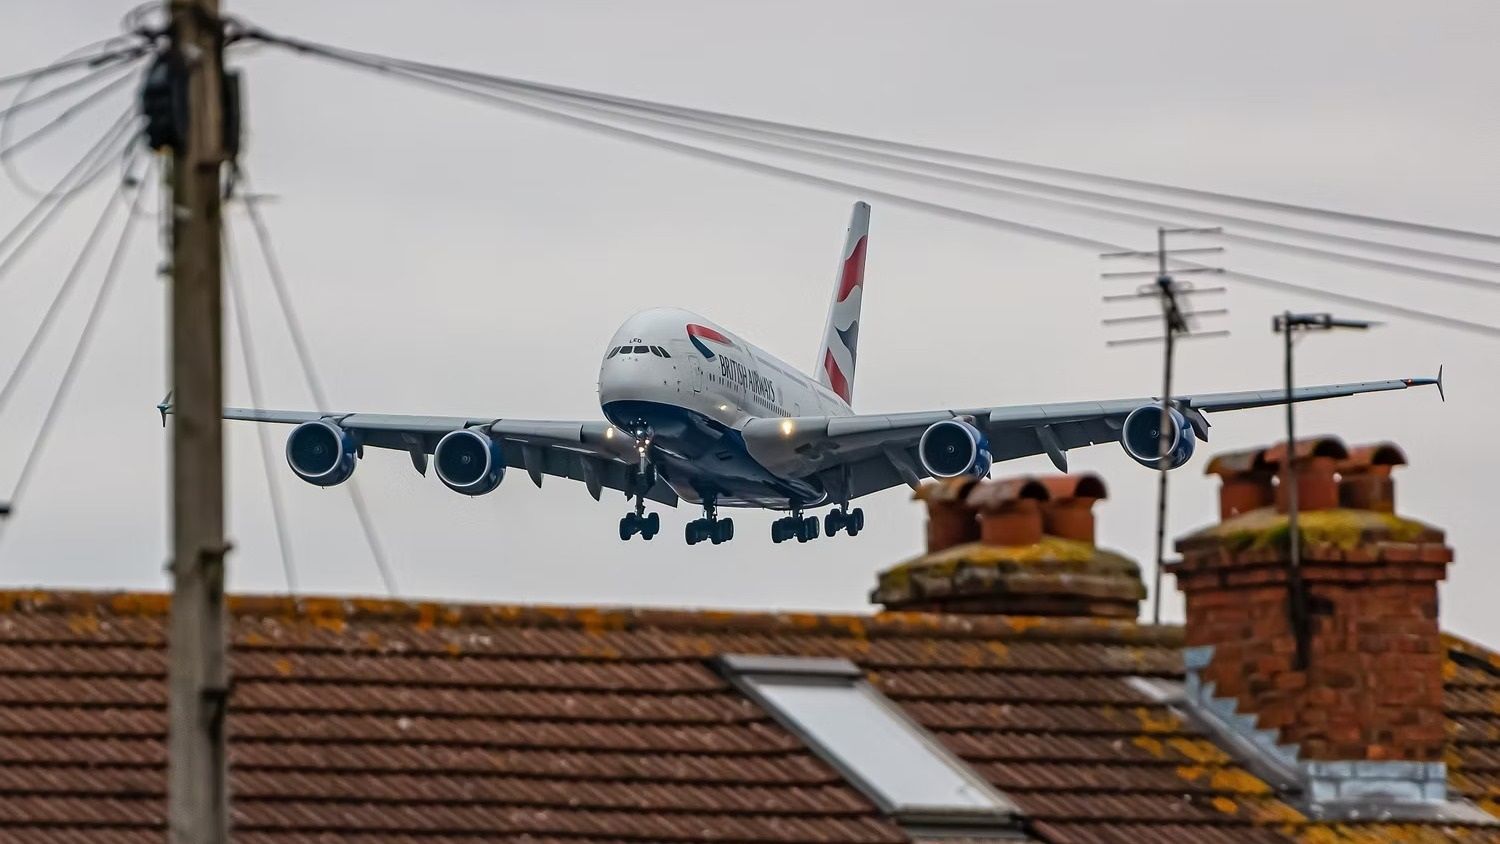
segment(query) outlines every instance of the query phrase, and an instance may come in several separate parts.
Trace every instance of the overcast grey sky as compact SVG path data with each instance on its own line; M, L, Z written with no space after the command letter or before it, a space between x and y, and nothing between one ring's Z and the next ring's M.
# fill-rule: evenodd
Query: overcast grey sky
M226 9L272 29L354 47L567 85L983 153L1478 230L1500 231L1500 12L1495 2L826 2L226 2ZM638 307L671 303L703 312L794 363L811 366L852 194L809 188L549 124L268 48L239 58L248 94L246 159L264 207L331 398L340 409L595 419L598 357L615 326ZM860 536L773 547L766 514L736 514L739 538L725 547L684 546L680 526L696 512L665 513L661 538L619 543L620 498L594 503L580 485L553 479L540 491L516 473L494 494L469 500L415 474L404 454L373 452L358 470L404 595L487 601L862 609L876 571L920 550L923 515L902 489L863 500L870 527ZM1130 396L1158 390L1159 352L1104 348L1095 255L875 203L855 407L867 411ZM145 226L31 493L0 539L0 584L153 589L165 586L165 436L153 407L164 392L163 287L153 274L160 250ZM1447 364L1449 402L1426 390L1306 405L1300 429L1402 444L1412 463L1397 476L1398 510L1446 528L1459 556L1443 593L1445 626L1492 642L1500 639L1494 545L1498 342L1398 320L1366 336L1311 337L1300 347L1299 376L1309 383L1431 374ZM304 592L378 594L380 585L343 490L305 486L284 470L280 429L273 440ZM1280 345L1268 326L1273 311L1324 308L1318 300L1234 286L1229 338L1184 347L1177 380L1184 392L1279 386ZM1224 264L1500 324L1500 296L1234 248ZM254 431L238 424L229 432L233 590L284 590ZM81 199L0 290L0 367L7 372L103 201L99 190ZM31 2L0 33L0 73L32 67L115 30L129 2ZM1112 497L1098 507L1100 543L1148 561L1156 479L1111 445L1073 452L1074 468L1104 474ZM1173 478L1173 534L1216 519L1216 483L1201 475L1209 453L1272 442L1284 429L1276 409L1215 416L1213 441ZM310 406L244 220L233 219L271 406ZM83 315L80 298L0 426L0 495L7 494ZM865 183L1144 247L1153 233L866 178ZM34 182L56 177L126 102L120 99L20 160ZM0 184L0 225L8 228L30 203L8 183ZM232 333L229 401L250 402ZM999 465L996 474L1051 470L1044 458Z

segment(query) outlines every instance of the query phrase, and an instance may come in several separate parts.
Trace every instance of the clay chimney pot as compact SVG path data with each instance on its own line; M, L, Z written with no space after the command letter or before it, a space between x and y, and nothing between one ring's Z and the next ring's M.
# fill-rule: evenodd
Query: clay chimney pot
M967 501L970 490L979 482L976 478L965 476L924 484L916 490L913 497L924 502L927 508L927 551L933 553L980 539L980 529L975 510Z
M1321 436L1296 441L1292 459L1296 468L1298 503L1299 510L1326 510L1339 507L1339 487L1336 475L1339 462L1348 458L1349 452L1339 438L1331 436ZM1283 442L1266 449L1263 455L1264 462L1275 469L1281 482L1276 489L1276 509L1284 514L1288 509L1287 445Z
M1095 520L1092 507L1096 501L1107 497L1107 490L1101 478L1093 474L1050 476L1038 479L1049 491L1049 499L1041 504L1042 514L1042 529L1045 534L1087 543L1091 545L1095 544Z

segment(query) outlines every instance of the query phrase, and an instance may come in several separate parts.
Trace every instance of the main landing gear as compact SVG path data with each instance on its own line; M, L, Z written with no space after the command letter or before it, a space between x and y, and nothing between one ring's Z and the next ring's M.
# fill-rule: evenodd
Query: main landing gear
M636 534L640 534L644 540L650 541L660 530L660 519L657 513L645 513L644 496L654 485L657 479L655 468L647 458L646 453L650 440L649 429L642 424L635 429L636 445L640 460L638 469L634 478L634 511L622 517L619 527L620 540L627 541Z
M621 540L628 540L638 532L647 541L653 539L660 529L659 515L655 513L646 514L639 512L628 513L621 519L619 527L619 535Z
M861 507L850 510L845 505L837 509L829 512L824 518L824 531L826 535L833 536L843 529L851 537L856 536L864 527L864 515Z
M792 515L773 521L771 528L773 542L778 544L795 538L800 544L819 538L820 532L820 520L815 516L803 516L800 508L794 508ZM822 521L822 533L831 537L843 530L851 536L857 535L864 528L864 517L862 509L856 508L850 511L846 505L827 514Z
M685 537L687 544L694 545L706 540L715 545L730 541L734 536L734 524L732 518L718 518L715 500L711 497L704 500L704 518L688 522L685 527Z

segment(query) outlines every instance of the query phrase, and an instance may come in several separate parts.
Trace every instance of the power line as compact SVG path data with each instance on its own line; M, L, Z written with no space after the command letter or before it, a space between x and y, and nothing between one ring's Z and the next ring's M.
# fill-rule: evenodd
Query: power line
M117 279L137 218L132 214L128 214L119 238L71 355L49 404L35 438L13 488L10 500L13 504L21 498L43 451L49 436L56 426L57 417L71 389L97 329L99 321ZM132 202L132 209L138 204L144 192L138 190Z
M983 194L1011 201L1059 208L1070 213L1154 226L1183 227L1185 222L1140 215L1125 211L979 185L900 168L869 163L776 143L754 140L738 135L621 112L614 109L561 101L583 110L720 140L726 140L749 147L895 177L928 182L949 189ZM1500 288L1499 281L1332 251L1274 240L1223 232L1224 239L1255 247L1385 271L1417 276L1489 290ZM1019 182L1041 189L1049 187L1039 183L957 168L948 168L973 176ZM1059 188L1057 192L1078 194L1129 205L1129 201L1094 192ZM909 163L914 160L895 156L884 156ZM561 102L555 97L542 97L546 102ZM1200 213L1187 209L1178 209L1190 213Z
M572 97L604 99L630 107L646 109L667 109L675 112L789 133L877 147L920 155L931 155L971 163L1097 182L1134 189L1180 195L1220 202L1234 203L1273 211L1321 217L1345 222L1500 245L1500 235L1471 231L1206 190L984 155L960 152L924 145L887 140L704 109L670 105L573 88L401 59L273 34L256 27L246 27L245 36L283 45L303 52L329 54L336 53L378 62L397 62L409 69L448 74Z
M1201 217L1258 229L1428 260L1446 261L1489 271L1500 271L1500 262L1248 218L1211 210L1181 206L1026 179L874 150L861 146L837 143L818 137L808 137L805 130L751 128L748 124L763 122L723 116L713 112L513 79L509 77L444 67L400 59L388 59L398 66L450 79L476 81L540 95L596 103L634 111L660 114L680 119L695 120L783 140L788 140L909 166L913 165L965 178L1155 211ZM1334 260L1352 260L1363 266L1375 266L1364 259L1281 242L1233 235L1246 244L1307 255L1318 254ZM1498 282L1392 263L1383 268L1461 283L1494 285ZM1155 218L1135 218L1153 225L1181 225L1174 222Z
M273 248L269 230L259 212L258 203L253 197L248 178L242 171L240 177L245 190L243 204L250 220L278 302L306 381L319 412L330 412L331 408L313 362L311 353ZM389 596L395 597L399 594L389 562L356 478L350 478L347 487L356 516L381 578Z
M757 173L862 195L954 219L1023 234L1097 252L1125 250L1123 245L918 199L845 181L811 174L655 136L538 105L487 90L476 90L464 85L408 71L389 65L304 45L297 47L301 52L368 69L506 107L517 112L672 151L692 157L724 164ZM1347 294L1334 294L1322 288L1241 272L1225 273L1249 284L1358 304L1369 309L1491 337L1500 337L1499 327ZM1196 266L1179 259L1179 263L1189 268Z
M127 188L127 180L122 180L116 191L107 198L96 223L86 238L78 254L44 313L40 321L20 355L10 375L0 389L0 414L2 414L12 393L23 377L61 312L64 305L80 278L89 258L103 234L117 207L119 199Z
M231 247L231 238L225 237L223 241L223 253L232 311L240 344L252 406L263 407L261 381L251 333L251 323L243 294L242 285ZM272 455L268 428L263 425L254 425L258 442L284 575L288 593L295 596L298 591L292 547L287 527L283 501Z
M684 117L691 109L675 106L644 106L624 105L621 98L605 95L589 96L557 94L568 99L604 102L621 108L662 114L683 119L702 119L709 123L784 140L790 140L844 153L947 173L961 178L983 181L1031 190L1171 214L1180 214L1282 234L1421 259L1458 264L1489 271L1500 271L1500 262L1283 224L1206 209L1171 204L1022 178L812 138L796 133L750 128L728 119ZM1357 257L1281 242L1230 234L1248 245L1324 256L1334 260ZM1498 283L1409 265L1389 264L1386 269L1433 276L1442 280L1491 284ZM1178 225L1170 221L1158 218L1136 218L1151 221L1153 225ZM518 84L515 89L528 90ZM506 86L497 80L494 85Z
M0 110L0 121L4 121L15 114L52 99L62 94L86 85L118 69L109 65L94 70L84 76L50 89L32 98L14 102L6 108Z
M150 49L147 45L136 45L86 56L67 59L45 66L5 76L0 78L0 87L32 81L81 66L99 67L122 59L135 58L143 55Z
M96 167L89 173L90 167L108 159L112 154L109 150L129 128L134 115L133 110L128 109L60 179L51 191L40 199L0 240L0 253L4 253L19 236L20 239L10 253L0 260L0 283L3 283L5 274L60 212L85 188L104 172L104 167ZM76 183L63 190L64 186L74 181L76 177ZM27 230L34 220L36 224Z
M5 161L11 155L64 125L73 117L132 79L134 69L129 69L126 73L74 103L36 130L0 149L0 161ZM0 144L4 144L8 138L10 121L0 121Z

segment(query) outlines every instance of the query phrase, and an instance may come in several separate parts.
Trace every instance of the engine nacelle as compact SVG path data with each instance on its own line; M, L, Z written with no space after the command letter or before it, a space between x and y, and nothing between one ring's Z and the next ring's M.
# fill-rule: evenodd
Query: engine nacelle
M1123 424L1120 441L1127 454L1135 461L1150 468L1159 468L1162 454L1161 406L1153 404L1140 407L1128 414ZM1172 407L1167 414L1167 430L1168 448L1166 455L1167 468L1174 469L1184 465L1194 453L1195 443L1194 431L1180 411Z
M972 424L959 419L949 419L934 423L924 432L919 442L919 457L925 470L934 477L947 478L969 475L980 477L988 475L992 462L987 436Z
M434 450L434 467L442 483L455 492L472 496L487 494L498 487L504 475L505 464L500 442L474 429L463 429L450 432L441 439Z
M350 434L335 423L327 420L316 420L303 423L294 428L287 440L286 453L288 464L296 475L306 482L325 487L342 483L351 477L357 465L358 444Z

